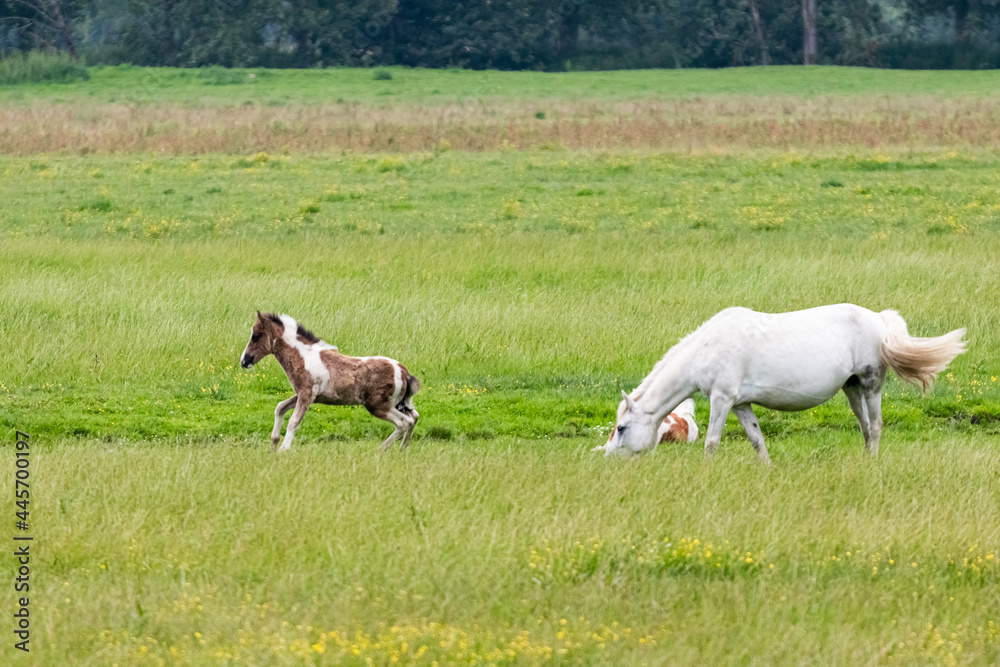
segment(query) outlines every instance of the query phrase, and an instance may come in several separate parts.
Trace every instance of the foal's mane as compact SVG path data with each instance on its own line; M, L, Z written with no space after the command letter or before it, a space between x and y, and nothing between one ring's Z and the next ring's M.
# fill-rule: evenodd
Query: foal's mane
M300 324L296 323L297 325L296 335L301 338L306 342L310 344L320 342L320 339L311 331L307 329ZM263 316L277 324L284 326L284 324L280 317L274 313L267 313Z
M311 331L307 329L300 324L298 324L296 333L298 337L300 337L305 341L310 344L319 342L319 338Z

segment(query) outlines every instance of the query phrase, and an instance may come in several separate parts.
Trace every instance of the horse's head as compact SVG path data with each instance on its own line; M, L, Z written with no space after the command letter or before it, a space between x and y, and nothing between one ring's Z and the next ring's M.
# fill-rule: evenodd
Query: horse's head
M605 447L606 455L616 454L625 455L635 454L656 445L657 425L652 416L641 409L629 395L622 391L623 399L618 409L616 425Z
M257 319L252 328L250 339L241 357L240 363L243 368L248 369L273 352L274 344L281 336L283 332L283 326L277 316L269 314L265 315L257 311Z

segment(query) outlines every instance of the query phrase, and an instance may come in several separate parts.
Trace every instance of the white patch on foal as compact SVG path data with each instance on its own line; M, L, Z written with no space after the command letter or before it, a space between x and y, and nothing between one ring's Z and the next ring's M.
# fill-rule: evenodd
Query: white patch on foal
M248 343L243 352L240 359L245 359L247 355L249 349L252 343L252 339ZM248 369L252 368L257 362L246 364L245 368ZM251 337L253 334L253 328L251 328Z
M284 313L280 316L284 329L281 340L300 353L306 368L313 380L312 396L314 399L320 394L324 392L330 379L330 371L323 362L320 355L320 351L337 348L322 341L314 344L307 344L299 341L297 335L298 325L295 319Z
M402 370L400 364L394 360L388 359L392 365L394 370L394 384L395 390L391 402L393 406L398 405L402 397L403 391L404 389L402 379Z

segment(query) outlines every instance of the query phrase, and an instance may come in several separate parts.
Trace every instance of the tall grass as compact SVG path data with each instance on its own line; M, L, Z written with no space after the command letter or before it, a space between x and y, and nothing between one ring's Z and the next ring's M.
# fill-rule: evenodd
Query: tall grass
M44 664L204 664L228 661L254 664L431 663L695 662L838 663L990 663L998 658L1000 639L992 602L1000 591L1000 508L994 486L1000 470L998 451L975 438L929 433L872 461L845 443L849 435L828 429L798 441L770 471L754 464L750 448L724 447L718 460L707 464L695 447L666 448L640 461L610 462L587 451L591 441L527 442L513 439L419 447L404 456L384 456L353 444L297 444L291 455L279 457L240 441L129 446L114 443L38 442L34 464L39 485L34 516L40 529L32 612L38 614L31 654ZM0 597L9 609L11 586Z
M0 86L41 82L64 83L89 80L89 72L84 64L63 52L32 51L22 54L12 54L0 59Z
M286 311L348 353L394 355L423 380L421 436L474 437L486 435L573 436L608 427L620 389L632 389L670 345L717 311L733 304L778 311L844 301L900 311L918 335L933 335L967 325L972 344L929 398L890 383L889 429L921 429L929 424L990 432L1000 411L991 301L953 299L955 293L977 294L998 281L991 242L997 220L992 158L975 154L850 157L667 158L654 155L450 154L413 158L360 156L336 160L214 158L206 161L99 158L2 162L8 271L0 279L0 332L9 353L0 362L0 423L13 427L28 419L38 431L110 437L264 434L273 405L287 390L287 381L272 361L246 374L236 364L254 310ZM376 438L384 428L363 412L326 408L305 421L302 438ZM761 415L769 434L788 436L827 422L855 428L843 401L799 416Z
M288 312L349 354L387 354L403 361L425 383L418 402L425 430L437 426L454 435L502 434L543 437L593 432L595 440L612 419L620 389L632 389L671 345L719 309L736 304L774 312L840 301L901 310L915 334L934 335L966 325L972 345L928 398L893 381L887 386L885 444L931 425L991 433L1000 407L1000 385L997 381L996 311L988 303L950 298L997 282L989 248L976 238L806 241L798 237L690 238L528 234L489 238L461 235L419 237L351 236L283 242L242 241L144 246L131 241L64 244L56 260L51 242L21 240L7 257L11 277L0 290L5 346L0 422L12 428L28 422L36 431L117 437L251 435L263 442L274 403L289 391L282 371L271 359L247 374L237 364L255 309ZM300 439L376 438L385 427L363 412L324 407L305 420ZM766 434L787 438L825 423L855 430L847 404L840 400L818 410L794 415L761 414Z

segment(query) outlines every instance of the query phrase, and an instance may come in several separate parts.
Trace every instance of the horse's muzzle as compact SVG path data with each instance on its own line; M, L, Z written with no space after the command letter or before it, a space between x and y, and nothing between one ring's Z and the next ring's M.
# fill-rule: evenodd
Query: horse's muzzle
M253 359L247 355L243 355L241 358L241 366L245 369L251 368L254 364Z

